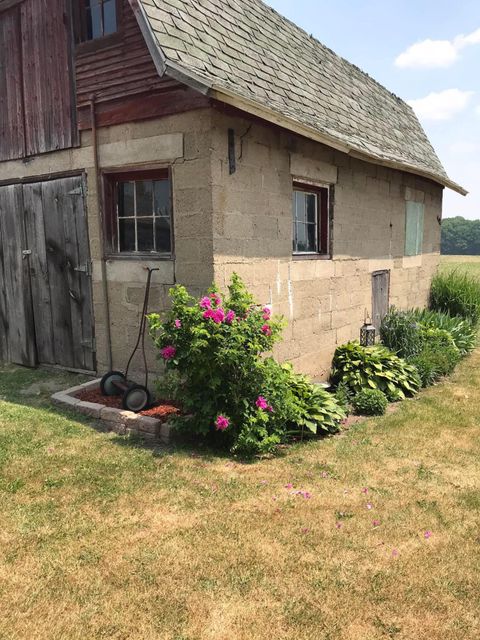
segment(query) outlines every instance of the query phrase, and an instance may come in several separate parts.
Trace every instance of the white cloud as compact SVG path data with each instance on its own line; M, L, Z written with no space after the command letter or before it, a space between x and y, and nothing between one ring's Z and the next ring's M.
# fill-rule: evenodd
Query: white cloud
M456 88L446 90L439 92L433 92L422 98L409 101L410 106L413 108L419 118L423 120L430 120L441 121L448 120L466 108L470 99L474 92L470 91L462 91Z
M467 35L460 34L452 40L437 40L427 39L416 43L410 46L396 58L395 65L400 68L446 68L451 66L459 59L461 50L466 47L471 45L480 44L480 28Z
M480 116L480 105L476 107L476 111L475 109L477 115Z

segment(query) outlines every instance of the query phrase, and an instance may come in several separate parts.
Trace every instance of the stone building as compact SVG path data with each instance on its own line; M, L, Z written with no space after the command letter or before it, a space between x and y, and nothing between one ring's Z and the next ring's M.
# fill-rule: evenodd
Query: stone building
M335 346L357 336L366 314L378 325L389 304L406 307L425 305L430 281L438 263L443 188L466 192L449 179L410 106L355 67L258 0L52 0L46 13L41 0L0 0L0 97L0 351L4 360L27 365L45 364L92 372L122 367L134 342L142 308L146 266L154 268L151 310L165 309L169 287L179 282L198 294L215 281L224 288L232 272L240 273L257 298L290 321L277 355L317 378L326 375Z

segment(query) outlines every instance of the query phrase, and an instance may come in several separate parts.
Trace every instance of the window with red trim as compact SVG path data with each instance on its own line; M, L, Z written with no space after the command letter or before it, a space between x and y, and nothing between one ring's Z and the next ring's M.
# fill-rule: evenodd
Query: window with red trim
M172 205L171 182L169 172L163 169L162 171L143 171L127 173L109 174L105 176L106 184L106 236L109 254L130 255L153 255L170 256L172 252Z
M293 185L293 255L319 255L328 256L330 252L329 244L330 240L329 191L328 187L320 187L297 183Z

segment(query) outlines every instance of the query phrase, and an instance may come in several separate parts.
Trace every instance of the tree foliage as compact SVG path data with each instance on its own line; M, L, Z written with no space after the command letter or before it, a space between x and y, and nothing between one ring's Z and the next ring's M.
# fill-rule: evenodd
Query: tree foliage
M469 220L459 216L457 217L444 219L442 222L441 245L441 253L445 255L480 255L480 220Z

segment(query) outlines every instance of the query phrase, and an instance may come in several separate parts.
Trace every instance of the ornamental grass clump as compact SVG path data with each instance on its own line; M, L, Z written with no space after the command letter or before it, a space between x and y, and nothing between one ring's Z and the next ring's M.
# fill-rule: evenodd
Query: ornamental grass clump
M448 273L439 273L433 278L431 287L430 298L430 307L432 310L447 313L451 316L459 316L469 320L475 325L479 323L480 319L480 281L468 274L460 272L456 270Z
M306 378L297 374L287 365L281 365L272 358L265 356L281 338L284 320L273 316L269 307L256 304L239 277L234 275L228 288L228 295L223 296L214 288L198 300L189 295L184 286L177 286L170 291L171 309L163 318L156 314L149 315L150 333L166 366L166 374L159 384L159 393L180 403L185 413L191 415L190 419L178 418L177 428L193 435L203 437L243 455L253 455L269 452L292 436L306 432L317 434L334 432L338 427L338 423L345 417L334 396L310 383Z

